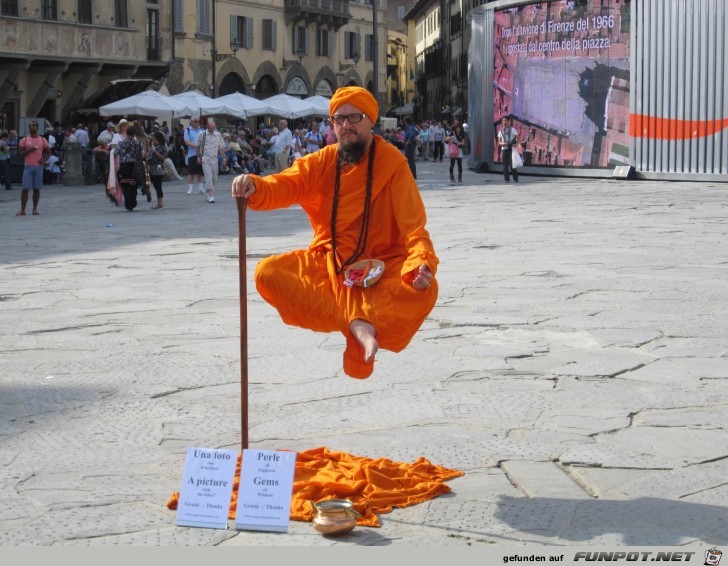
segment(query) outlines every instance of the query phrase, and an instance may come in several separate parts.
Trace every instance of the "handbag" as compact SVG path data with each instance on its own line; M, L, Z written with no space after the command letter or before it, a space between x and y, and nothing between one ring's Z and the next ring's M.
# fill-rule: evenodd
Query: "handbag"
M146 174L145 173L144 161L139 157L134 163L133 172L132 174L138 185L144 185L145 181Z
M511 151L511 168L516 169L520 168L523 164L522 158L519 152L514 147Z
M455 143L450 142L448 146L448 154L450 158L458 158L460 151L460 150L459 146Z

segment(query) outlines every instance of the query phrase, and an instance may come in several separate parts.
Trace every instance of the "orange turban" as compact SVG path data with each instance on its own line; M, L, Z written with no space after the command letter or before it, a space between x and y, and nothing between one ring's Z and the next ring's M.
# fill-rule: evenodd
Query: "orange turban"
M373 123L377 120L379 112L378 103L372 94L367 90L361 87L343 87L336 90L330 101L330 115L335 114L336 110L341 106L348 103L360 109Z

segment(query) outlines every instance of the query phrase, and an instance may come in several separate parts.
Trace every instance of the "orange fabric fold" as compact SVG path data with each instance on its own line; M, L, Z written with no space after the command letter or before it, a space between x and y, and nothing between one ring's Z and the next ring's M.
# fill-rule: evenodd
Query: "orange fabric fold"
M359 526L381 527L378 514L390 513L394 508L403 508L432 499L451 490L444 482L450 479L462 476L464 472L435 465L422 457L411 463L396 462L385 458L374 459L330 450L324 446L297 453L290 516L292 520L311 521L313 517L310 501L316 502L328 499L348 499L362 516L356 521ZM237 504L241 459L239 454L230 508L229 518L234 520ZM166 504L169 509L176 509L179 499L179 492L174 492Z

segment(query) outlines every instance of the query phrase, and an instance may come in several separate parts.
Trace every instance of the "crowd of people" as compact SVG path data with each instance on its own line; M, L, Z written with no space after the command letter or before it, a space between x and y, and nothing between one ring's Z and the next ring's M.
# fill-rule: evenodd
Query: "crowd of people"
M152 208L159 210L164 206L163 181L187 179L187 194L203 194L208 203L215 203L214 188L218 175L248 173L259 174L280 172L290 166L295 160L335 143L337 139L330 119L262 121L255 129L240 121L234 126L217 129L214 119L194 116L186 126L181 123L170 129L166 121L107 121L98 135L85 124L64 128L58 123L37 124L35 136L44 138L48 145L39 164L42 168L42 185L62 182L64 169L63 147L66 142L78 142L85 151L84 162L84 177L105 185L110 201L127 210L135 210L139 191L149 203L156 193L156 203ZM415 122L408 115L396 128L384 129L381 133L383 139L396 147L406 156L413 178L417 178L416 161L450 161L450 182L456 182L455 171L457 167L457 181L462 182L462 152L467 150L467 126L454 119L452 123L430 120ZM10 156L16 154L22 137L14 130L0 132L0 182L8 190L12 189L10 178Z
M461 123L456 118L451 122L428 120L414 122L411 117L405 116L403 125L393 129L385 129L382 134L383 138L396 146L406 155L410 168L416 180L416 160L443 162L446 155L450 163L449 173L451 182L456 182L454 170L457 165L458 173L457 182L462 182L462 165L463 155L468 149L467 125Z

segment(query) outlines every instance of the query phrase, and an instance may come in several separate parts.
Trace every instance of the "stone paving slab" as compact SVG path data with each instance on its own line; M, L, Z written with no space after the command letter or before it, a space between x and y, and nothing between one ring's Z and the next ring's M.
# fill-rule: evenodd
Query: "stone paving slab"
M498 176L467 173L463 185L446 185L446 164L417 164L431 232L440 259L438 303L408 348L398 354L380 351L374 376L364 382L347 378L340 369L344 338L287 327L255 291L251 277L259 258L308 245L312 229L299 208L247 215L248 329L251 448L302 450L323 446L362 455L410 462L420 457L466 473L448 483L453 493L381 516L382 528L360 528L339 539L320 537L309 523L292 522L287 535L178 528L165 502L179 488L185 451L189 446L240 448L240 417L237 218L222 176L215 206L186 193L184 182L165 185L165 209L122 212L108 203L99 187L53 187L43 191L39 217L15 218L19 191L0 192L0 522L0 545L145 546L275 546L680 545L689 548L728 544L726 411L728 407L726 241L725 184L534 178L524 176L518 186L504 185Z

